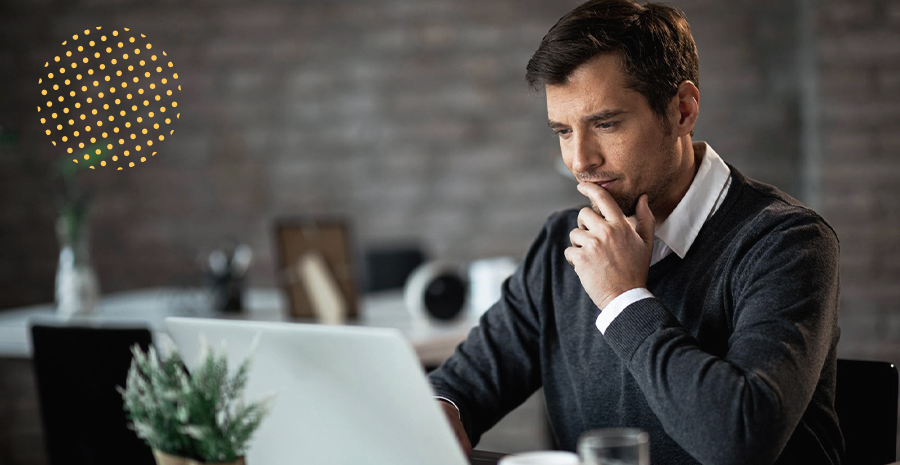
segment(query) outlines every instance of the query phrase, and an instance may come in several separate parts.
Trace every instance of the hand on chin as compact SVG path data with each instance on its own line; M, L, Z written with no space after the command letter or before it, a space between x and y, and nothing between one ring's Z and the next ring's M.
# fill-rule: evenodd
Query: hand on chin
M574 268L585 290L598 308L603 309L617 296L631 289L645 287L653 244L655 221L648 204L648 196L642 195L638 200L633 217L627 217L611 194L605 189L593 183L580 183L577 190L590 199L593 208L583 208L578 214L578 227L570 232L571 247L565 249L565 257Z

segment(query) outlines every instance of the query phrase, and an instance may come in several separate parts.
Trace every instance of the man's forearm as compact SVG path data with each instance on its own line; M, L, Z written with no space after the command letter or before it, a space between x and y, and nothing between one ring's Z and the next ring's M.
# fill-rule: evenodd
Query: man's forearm
M603 337L626 365L668 433L688 452L703 463L772 463L779 455L805 412L839 334L837 327L838 283L836 242L821 238L790 251L768 246L750 269L755 271L735 289L735 329L728 342L727 353L716 356L706 352L658 298L644 299L631 304L608 326Z
M457 348L453 355L436 370L428 375L437 396L452 399L458 409L463 424L473 445L477 443L482 433L535 392L541 386L539 353L540 317L533 303L549 285L544 263L548 255L548 231L546 223L514 274L502 286L500 300L482 316L478 324Z

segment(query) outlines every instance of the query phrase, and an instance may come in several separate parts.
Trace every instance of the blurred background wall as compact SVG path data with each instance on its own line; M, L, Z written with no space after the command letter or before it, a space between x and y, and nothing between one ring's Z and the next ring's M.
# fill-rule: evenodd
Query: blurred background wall
M51 163L60 157L43 134L37 111L42 64L62 49L60 42L89 27L129 28L148 37L156 49L167 51L181 77L180 120L156 157L132 170L80 172L81 181L96 192L91 223L93 256L103 292L167 285L200 285L196 256L228 240L249 242L257 256L249 273L251 286L276 286L271 227L275 217L342 215L352 222L358 248L402 241L420 242L434 257L466 260L495 255L521 256L546 217L554 211L583 203L572 182L557 173L558 144L547 128L543 94L530 92L523 81L525 64L546 31L578 2L525 0L247 1L0 0L0 279L0 309L51 301L58 250L53 224L58 183ZM900 2L885 0L685 0L674 3L686 12L698 45L701 63L701 115L695 139L709 141L724 159L749 176L774 184L817 209L840 234L842 249L841 357L900 360L900 157Z
M168 52L183 85L175 136L159 146L160 155L125 173L106 170L79 173L82 183L93 187L93 254L104 291L197 282L195 255L225 240L249 241L258 255L250 274L253 285L275 285L271 238L271 221L280 216L337 215L351 219L359 246L410 239L423 243L435 257L468 259L504 253L520 257L550 212L582 203L573 183L557 173L558 144L547 127L543 95L530 92L524 82L524 66L545 32L577 2L519 1L250 1L168 2L3 0L0 57L0 124L16 139L3 145L0 289L0 308L50 300L58 249L53 229L55 185L51 161L61 157L43 134L36 108L41 101L37 81L44 63L64 49L59 43L89 27L128 28L147 35L156 48ZM692 22L702 58L702 115L696 136L711 142L726 159L751 175L777 184L796 196L803 194L798 12L795 2L719 2L694 0L682 3Z

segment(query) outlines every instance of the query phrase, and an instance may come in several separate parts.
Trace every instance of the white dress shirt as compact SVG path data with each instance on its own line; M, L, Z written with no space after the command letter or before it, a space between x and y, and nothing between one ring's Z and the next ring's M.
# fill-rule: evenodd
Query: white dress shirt
M673 252L682 258L686 255L702 227L721 205L731 184L731 176L730 169L713 149L705 142L696 142L694 146L695 151L701 155L702 161L694 178L687 192L666 220L656 226L654 237L654 242L650 265L652 266ZM640 300L654 297L646 288L635 288L621 294L614 299L602 310L595 323L602 334L617 316L628 306Z

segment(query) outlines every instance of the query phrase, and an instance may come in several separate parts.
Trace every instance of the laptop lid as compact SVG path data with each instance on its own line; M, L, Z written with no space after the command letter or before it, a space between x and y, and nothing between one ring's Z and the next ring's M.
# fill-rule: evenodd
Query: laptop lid
M165 320L168 331L189 367L193 367L200 352L200 333L204 334L214 349L225 340L230 369L234 370L247 354L255 336L259 333L261 338L251 365L244 399L251 401L277 391L271 411L251 440L247 456L248 464L314 463L319 464L464 465L468 462L438 404L410 343L396 329L265 322L255 322L171 317Z

